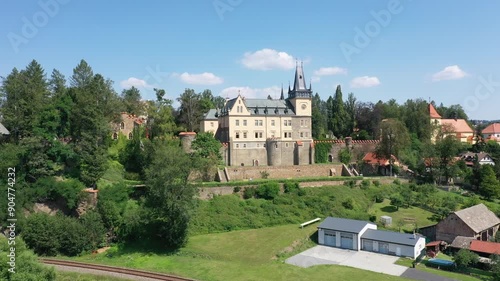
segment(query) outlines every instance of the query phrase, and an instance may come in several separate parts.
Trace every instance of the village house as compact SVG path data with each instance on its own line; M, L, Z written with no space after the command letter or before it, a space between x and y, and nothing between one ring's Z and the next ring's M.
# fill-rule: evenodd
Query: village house
M363 168L363 174L375 174L380 175L389 176L391 171L391 162L393 166L400 166L398 159L393 155L391 155L391 161L384 157L377 157L376 152L369 152L364 155L362 160L365 165Z
M432 104L429 104L429 108L430 120L432 125L437 127L432 137L432 142L435 142L437 137L439 133L443 133L446 135L455 135L460 142L465 143L472 144L474 137L474 131L469 125L465 119L443 119ZM441 132L438 131L441 130Z
M497 142L500 143L500 123L494 123L492 124L491 124L481 131L482 135L482 136L485 141L487 141L492 140Z
M494 161L489 154L483 152L477 153L469 152L465 152L460 155L460 158L465 161L466 165L469 166L473 166L474 164L475 159L477 158L478 163L481 165L495 165Z

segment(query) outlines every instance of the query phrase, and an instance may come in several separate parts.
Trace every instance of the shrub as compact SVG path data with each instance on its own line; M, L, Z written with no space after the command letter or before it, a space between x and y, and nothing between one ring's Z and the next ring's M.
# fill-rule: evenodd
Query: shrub
M375 222L377 218L375 215L370 215L369 219L371 222Z
M269 176L270 175L269 172L265 171L261 171L260 174L262 179L267 179Z
M479 260L479 256L476 254L466 249L462 249L457 252L453 258L454 262L456 263L457 267L461 269L465 269L476 264Z
M241 188L240 186L237 186L233 188L233 193L236 193L240 192Z
M348 199L342 202L342 206L347 209L350 210L354 209L354 206L352 198L348 198Z
M396 179L392 182L397 185L401 185L401 181L398 179Z
M374 180L373 183L376 187L379 187L381 184L379 180Z
M357 187L356 186L356 181L354 180L350 180L345 183L348 187L353 188Z
M256 189L251 187L246 187L244 190L243 194L243 198L245 199L249 199L254 197L256 193Z
M379 193L380 194L376 194L374 197L375 202L378 203L382 203L384 201L385 197L383 194Z
M264 184L259 186L256 191L256 195L260 198L266 199L267 200L271 200L278 196L280 189L280 185L276 182L270 182L266 184Z
M297 182L285 182L284 185L284 192L286 193L290 193L294 191L299 189L300 187L299 183Z
M306 195L306 190L304 189L299 189L297 193L298 196L302 196Z
M369 188L370 186L370 181L368 180L363 180L361 183L361 188L365 190Z

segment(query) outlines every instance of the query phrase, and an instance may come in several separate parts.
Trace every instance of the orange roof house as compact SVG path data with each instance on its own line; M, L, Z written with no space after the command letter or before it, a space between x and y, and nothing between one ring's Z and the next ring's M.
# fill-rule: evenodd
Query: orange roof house
M487 254L489 255L496 254L500 254L500 243L476 240L472 240L470 245L469 250L479 253Z
M500 123L493 123L488 126L483 130L482 131L483 138L488 141L488 140L492 140L496 141L500 143Z
M385 166L390 165L390 163L389 159L383 158L385 157L377 158L376 152L370 152L366 154L365 155L363 158L364 163L372 165L378 165ZM397 159L393 154L391 157L393 161L393 164L398 165L399 165L399 163Z
M429 110L429 115L432 123L441 126L441 132L443 132L447 135L454 134L459 141L466 143L472 143L474 136L474 131L469 125L465 119L443 119L432 104L429 104L428 108ZM439 132L434 132L432 139L434 141ZM446 132L451 130L453 132Z

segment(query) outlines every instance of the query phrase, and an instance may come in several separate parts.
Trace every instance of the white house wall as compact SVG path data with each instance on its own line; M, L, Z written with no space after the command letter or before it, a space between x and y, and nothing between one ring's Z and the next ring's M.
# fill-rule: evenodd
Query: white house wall
M420 237L417 243L414 248L414 254L413 258L417 258L420 254L423 249L425 248L426 242L425 238L421 237Z
M324 245L325 244L324 241L324 230L320 228L319 230L318 228L318 242L320 245Z
M355 246L356 245L355 249L358 250L360 250L362 247L361 241L361 237L365 232L366 230L370 229L377 230L377 225L373 224L366 224L366 226L361 230L357 236L356 242Z

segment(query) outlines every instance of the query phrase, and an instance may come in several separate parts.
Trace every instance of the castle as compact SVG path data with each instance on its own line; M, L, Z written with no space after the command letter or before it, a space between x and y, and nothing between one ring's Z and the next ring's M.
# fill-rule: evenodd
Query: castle
M293 165L306 165L314 163L314 144L311 129L312 124L311 117L312 90L311 84L307 87L302 64L296 66L293 88L289 87L286 100L282 88L280 100L264 99L247 99L239 94L237 97L226 101L222 109L211 109L204 117L201 123L201 132L213 132L216 138L224 144L224 158L227 166L254 166L265 165L270 166Z

